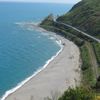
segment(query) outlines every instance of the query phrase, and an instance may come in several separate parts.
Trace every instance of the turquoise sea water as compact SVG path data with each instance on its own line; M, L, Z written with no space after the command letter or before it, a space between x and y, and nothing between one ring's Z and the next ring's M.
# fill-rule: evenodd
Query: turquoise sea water
M60 46L56 43L54 39L51 39L49 35L47 35L35 30L30 30L26 27L22 27L21 25L17 25L16 23L30 22L32 21L34 22L38 22L40 21L49 14L52 13L55 15L60 15L68 11L72 6L73 5L67 4L49 4L43 3L45 4L35 3L0 3L0 97L5 94L6 91L14 87L19 83L31 75L45 64L47 60L49 60L52 56L56 54L56 52L60 50Z

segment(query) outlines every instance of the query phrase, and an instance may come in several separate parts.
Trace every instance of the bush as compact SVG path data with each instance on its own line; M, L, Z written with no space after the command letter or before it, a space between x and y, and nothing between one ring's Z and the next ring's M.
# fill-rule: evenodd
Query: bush
M81 68L83 71L89 69L87 68L91 67L90 61L89 52L86 46L87 45L83 45L80 49L81 51L82 63L82 67Z
M62 95L63 96L58 99L59 100L94 100L95 97L94 94L91 89L89 89L81 87L77 87L74 89L70 88Z
M100 75L97 79L95 87L97 91L98 89L100 92Z
M100 67L100 43L95 42L92 44L93 46L96 57L97 61Z

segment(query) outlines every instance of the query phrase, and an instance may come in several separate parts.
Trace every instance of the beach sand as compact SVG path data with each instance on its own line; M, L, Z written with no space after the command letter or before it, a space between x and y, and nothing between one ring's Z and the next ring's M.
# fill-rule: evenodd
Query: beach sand
M59 96L69 87L74 87L80 83L80 54L79 49L75 44L64 38L58 35L57 36L58 40L59 39L65 44L63 49L61 53L51 62L50 63L45 69L40 72L30 80L26 83L20 88L13 93L8 96L5 100L44 100L44 98L48 97L52 97L54 95L59 95Z

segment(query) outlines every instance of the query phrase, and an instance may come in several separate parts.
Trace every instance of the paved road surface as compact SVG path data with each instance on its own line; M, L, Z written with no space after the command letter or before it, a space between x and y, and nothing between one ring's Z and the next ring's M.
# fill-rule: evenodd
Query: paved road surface
M65 26L73 29L79 32L92 39L98 42L99 43L100 43L100 39L98 39L82 31L70 25L60 22L57 22L55 19L55 23L57 23Z

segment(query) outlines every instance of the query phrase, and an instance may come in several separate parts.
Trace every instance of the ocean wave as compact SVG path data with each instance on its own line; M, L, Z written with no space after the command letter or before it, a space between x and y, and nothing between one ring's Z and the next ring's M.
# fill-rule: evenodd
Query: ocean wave
M20 88L27 82L30 80L40 72L45 69L50 62L56 58L54 57L56 57L60 54L63 49L63 47L61 47L61 49L57 52L55 56L54 56L46 62L46 63L42 68L37 71L31 76L26 79L17 85L16 87L9 90L3 95L5 96L2 96L1 100L5 100L8 96Z
M59 40L56 38L56 35L50 35L49 33L51 32L48 33L49 32L43 29L38 27L38 29L41 29L39 30L42 33L45 32L49 34L49 36L52 36L50 38L52 37L55 38L56 42L61 48L54 56L51 57L51 59L48 60L48 61L46 61L45 65L36 71L37 71L31 76L27 78L25 80L18 84L17 86L5 92L5 94L2 96L1 100L5 100L8 96L20 88L27 82L32 79L35 76L47 67L47 65L49 65L50 62L53 61L61 53L63 49L62 41L61 40ZM23 25L24 26L26 23L16 23L17 25L21 25L22 26ZM53 37L54 36L54 37Z
M15 24L20 26L20 27L25 29L29 31L34 31L34 30L41 33L42 35L47 36L48 36L49 39L54 40L55 40L57 44L60 44L56 41L58 41L54 32L49 32L46 30L38 26L40 22L35 22L37 23L33 22L16 22ZM39 38L41 37L36 37Z
M25 29L26 30L30 31L34 31L34 30L38 32L46 32L46 31L38 26L40 22L17 22L13 24L17 25L20 26L20 27Z
M20 25L31 24L38 25L41 23L39 22L34 22L30 21L32 22L28 22L24 21L26 22L16 22L13 24Z

